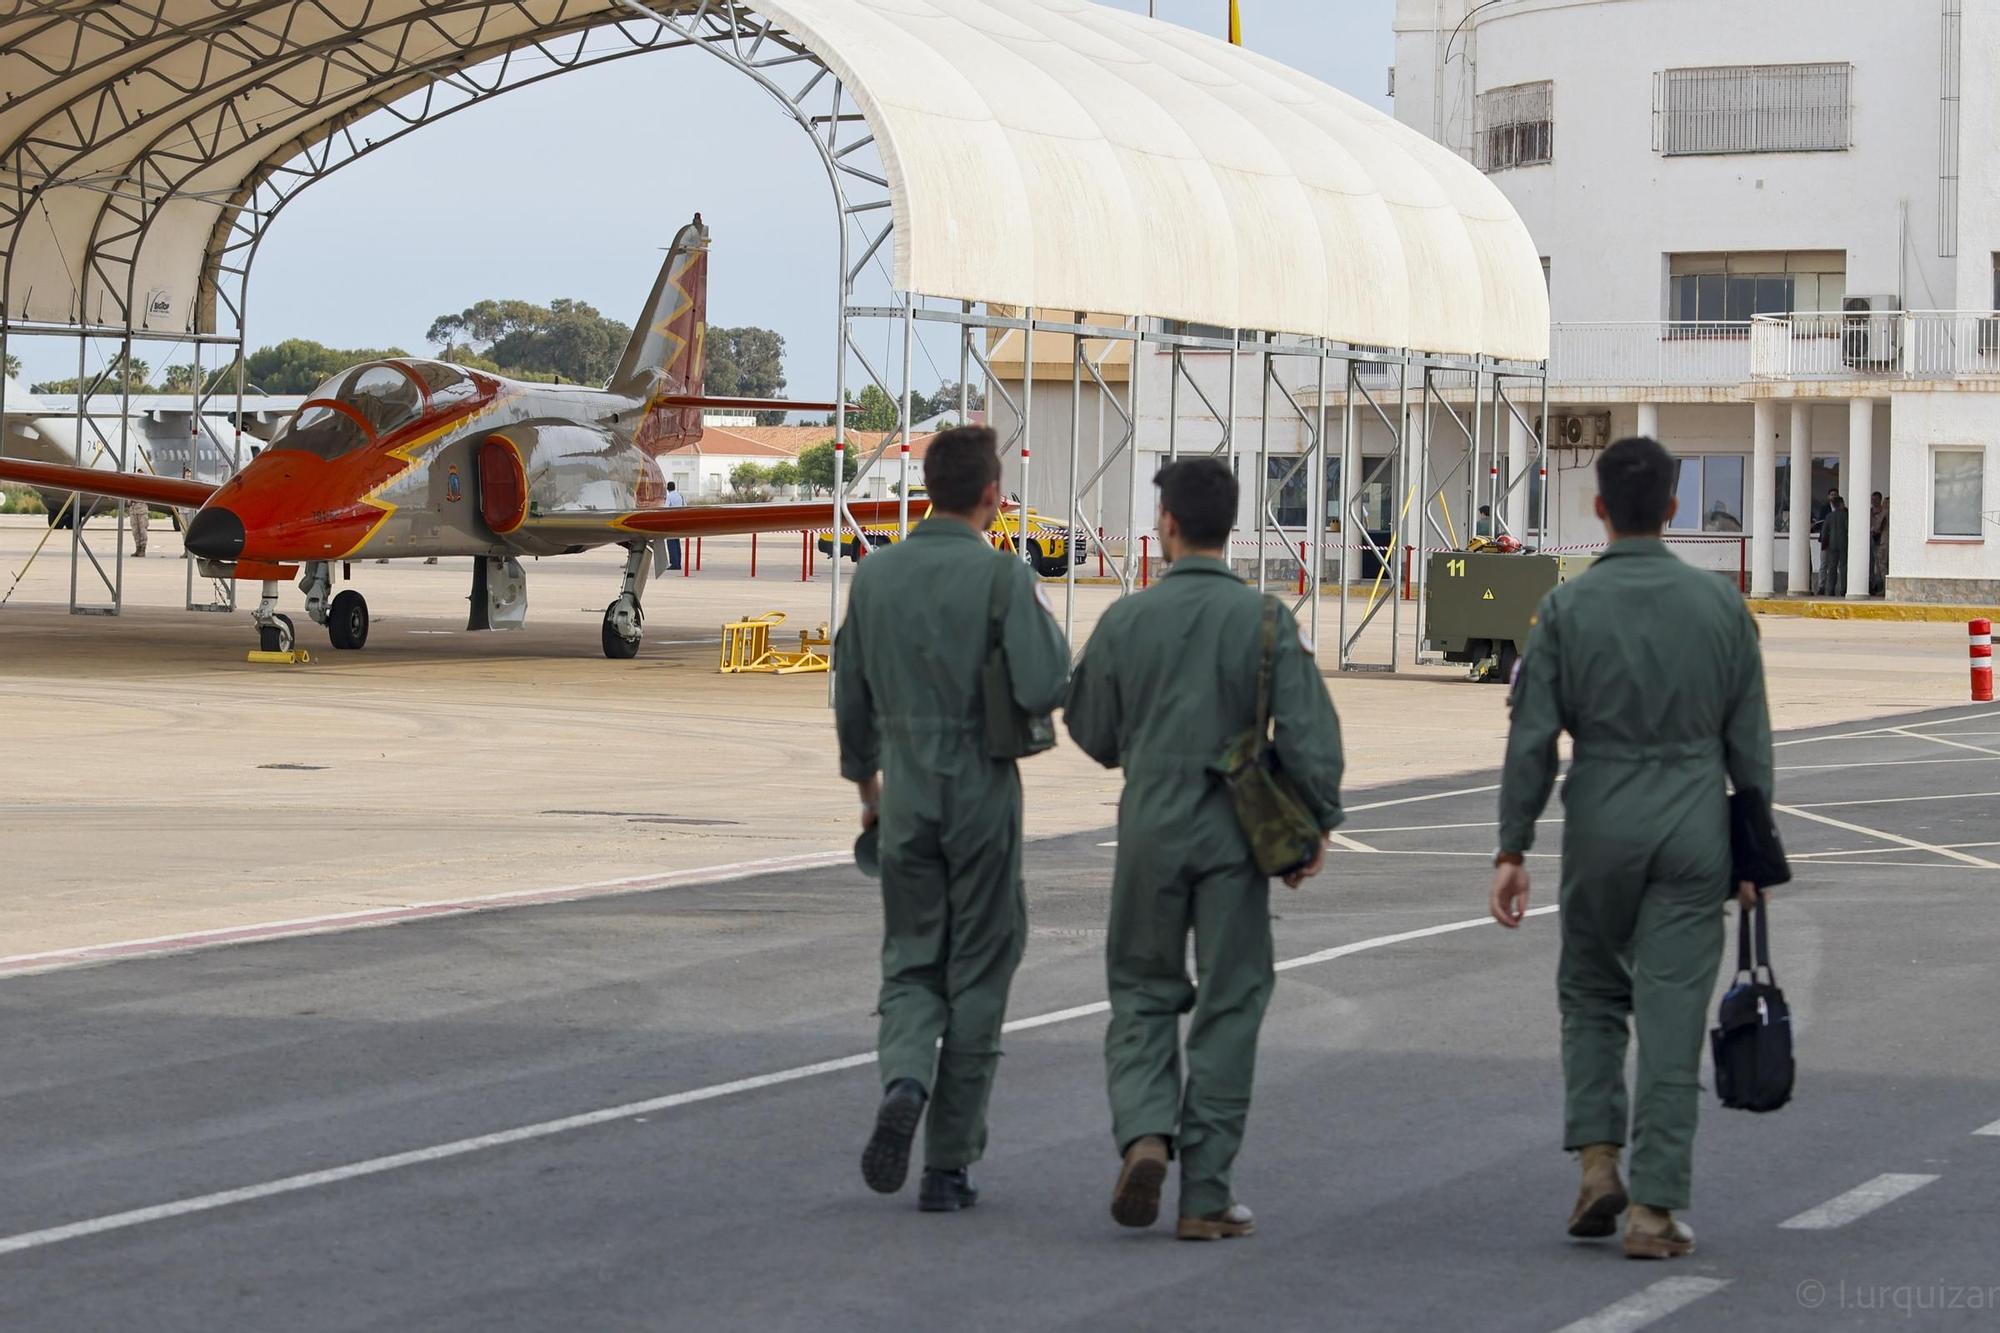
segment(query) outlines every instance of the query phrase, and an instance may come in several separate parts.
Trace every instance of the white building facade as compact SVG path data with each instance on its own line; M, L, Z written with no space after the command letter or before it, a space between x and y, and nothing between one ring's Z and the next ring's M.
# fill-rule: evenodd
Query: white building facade
M1552 535L1570 542L1589 532L1594 451L1625 433L1656 434L1682 459L1675 534L1719 569L1741 560L1752 594L1813 589L1851 596L1980 603L2000 599L2000 140L2000 5L1944 0L1399 0L1393 87L1396 116L1481 165L1517 207L1544 254L1554 311L1548 475ZM1846 560L1828 574L1815 530L1834 490L1848 499ZM1873 493L1885 495L1886 526L1870 515Z

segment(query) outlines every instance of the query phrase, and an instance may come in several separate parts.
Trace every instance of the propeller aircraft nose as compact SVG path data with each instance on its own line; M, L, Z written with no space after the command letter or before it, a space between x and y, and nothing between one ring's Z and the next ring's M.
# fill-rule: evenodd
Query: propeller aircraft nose
M211 506L202 509L190 521L183 536L186 551L198 558L219 561L234 561L242 554L246 538L246 530L241 518L229 509Z

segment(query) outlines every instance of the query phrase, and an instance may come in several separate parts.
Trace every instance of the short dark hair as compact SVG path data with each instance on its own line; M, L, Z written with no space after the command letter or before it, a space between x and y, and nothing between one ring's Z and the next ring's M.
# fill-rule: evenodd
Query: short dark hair
M677 490L677 485L675 481L669 480L666 484L666 490L672 492Z
M1675 489L1675 458L1657 441L1644 436L1621 439L1604 450L1595 466L1599 492L1613 530L1623 534L1641 535L1658 533L1664 528Z
M941 512L963 515L973 510L987 486L998 481L1001 473L996 434L990 427L970 425L943 431L931 440L924 457L924 482L933 507Z
M1175 518L1185 539L1195 546L1212 548L1224 545L1234 524L1238 505L1238 485L1228 465L1216 458L1194 458L1171 462L1156 475L1160 508Z

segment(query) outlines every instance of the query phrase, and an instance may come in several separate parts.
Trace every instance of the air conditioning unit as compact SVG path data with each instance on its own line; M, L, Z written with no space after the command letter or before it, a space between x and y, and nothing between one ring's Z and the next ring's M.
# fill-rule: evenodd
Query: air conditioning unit
M1578 414L1554 414L1548 420L1547 447L1554 449L1601 449L1609 443L1611 428L1611 414L1607 412ZM1542 428L1542 420L1538 417L1536 424L1538 431Z
M1899 363L1900 301L1896 296L1848 296L1842 302L1841 328L1842 360L1849 367L1861 370L1884 371L1896 369Z

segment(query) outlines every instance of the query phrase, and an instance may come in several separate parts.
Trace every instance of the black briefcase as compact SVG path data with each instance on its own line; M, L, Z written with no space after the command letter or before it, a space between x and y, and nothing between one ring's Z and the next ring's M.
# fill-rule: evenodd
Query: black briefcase
M1723 997L1711 1038L1716 1090L1724 1106L1756 1112L1775 1111L1790 1101L1795 1077L1791 1017L1783 991L1776 985L1769 958L1767 908L1760 892L1757 907L1743 909L1739 925L1737 975Z
M1760 889L1786 884L1792 878L1787 859L1777 832L1769 798L1763 791L1753 788L1743 788L1730 795L1730 828L1732 863L1732 877L1727 892L1733 896L1740 882L1750 882Z

